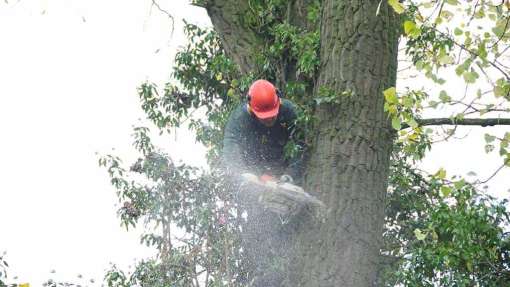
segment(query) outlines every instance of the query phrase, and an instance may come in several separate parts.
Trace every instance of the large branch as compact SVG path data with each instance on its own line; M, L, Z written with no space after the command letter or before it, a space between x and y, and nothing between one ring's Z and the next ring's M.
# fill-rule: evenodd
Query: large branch
M448 118L433 118L429 119L422 119L416 120L419 126L444 125L466 125L486 127L487 126L506 125L510 125L510 118L466 118L462 119ZM411 127L407 124L402 124L402 129Z
M215 30L217 31L227 54L230 58L234 60L242 74L247 74L255 69L255 59L254 54L261 51L263 46L263 41L248 25L245 20L250 8L248 0L215 0L213 1L207 1L205 7L210 17Z

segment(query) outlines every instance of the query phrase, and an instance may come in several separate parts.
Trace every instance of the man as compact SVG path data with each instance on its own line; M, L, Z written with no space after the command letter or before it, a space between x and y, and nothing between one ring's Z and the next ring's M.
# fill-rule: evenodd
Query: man
M285 279L285 267L289 252L292 227L288 224L284 224L280 215L272 211L268 206L282 204L282 200L273 203L271 197L261 197L257 187L243 181L242 174L249 173L260 176L262 180L275 180L300 182L302 175L302 154L303 146L297 138L298 130L295 123L296 117L296 108L292 102L281 98L279 93L272 83L265 80L256 80L249 89L247 102L240 105L232 112L225 129L223 145L223 162L234 192L236 193L240 210L246 212L246 220L242 227L242 245L247 259L248 271L245 286L270 287L280 286ZM292 158L287 158L284 151L285 147L292 139L298 148L298 155Z
M239 176L243 173L252 173L262 176L266 179L270 177L279 177L286 181L301 181L302 171L302 154L303 146L298 139L298 130L295 125L296 115L295 105L287 99L282 99L273 84L265 80L257 80L251 86L248 92L248 101L238 106L230 116L225 129L223 145L223 160L229 174L235 177ZM297 146L298 154L290 159L285 156L284 147L292 140Z

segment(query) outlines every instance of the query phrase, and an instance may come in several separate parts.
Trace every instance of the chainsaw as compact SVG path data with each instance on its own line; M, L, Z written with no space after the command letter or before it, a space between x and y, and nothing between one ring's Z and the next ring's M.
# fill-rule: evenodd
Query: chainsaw
M258 199L261 204L266 208L271 211L284 216L296 214L305 207L306 207L318 214L319 214L325 210L325 206L322 201L304 191L301 187L288 182L280 181L272 179L265 179L250 173L243 173L242 178L247 182L261 188L255 188L256 192L259 192Z

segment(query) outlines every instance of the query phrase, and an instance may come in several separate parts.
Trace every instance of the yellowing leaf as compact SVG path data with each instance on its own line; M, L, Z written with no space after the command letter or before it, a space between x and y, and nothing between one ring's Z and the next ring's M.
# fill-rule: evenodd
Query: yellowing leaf
M235 90L232 88L230 88L227 92L227 96L231 98L233 98L235 95Z
M434 241L437 241L438 239L438 234L434 231L436 230L432 230L432 233L431 234Z
M397 0L388 0L388 4L393 8L396 13L400 14L404 12L405 11L405 7Z
M24 284L19 284L19 287L30 287L30 284L28 283L22 283Z
M425 239L426 237L426 233L422 233L422 231L421 230L417 228L417 229L414 230L414 233L417 239L421 241Z
M440 179L445 179L446 177L446 172L443 168L439 168L441 169L436 173L436 176Z
M411 32L412 31L416 28L416 24L413 22L409 20L404 22L404 30L406 35L409 35Z
M387 102L393 104L397 103L398 101L396 92L396 88L395 87L391 87L387 89L383 92L383 93Z

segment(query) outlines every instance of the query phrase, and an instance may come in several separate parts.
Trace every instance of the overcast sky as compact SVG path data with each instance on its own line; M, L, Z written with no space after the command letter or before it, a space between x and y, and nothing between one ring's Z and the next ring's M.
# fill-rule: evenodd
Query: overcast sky
M51 0L47 1L13 0L8 3L0 2L0 215L0 253L6 249L10 276L19 275L19 281L35 284L50 276L50 270L55 269L60 278L73 279L80 273L87 277L102 276L110 261L124 266L151 253L139 245L138 233L122 230L116 215L116 197L106 172L98 167L96 152L102 154L113 152L127 158L136 156L131 147L131 128L144 116L139 106L136 87L146 79L161 84L169 78L171 64L176 48L184 43L181 18L185 17L194 23L209 24L205 11L187 5L187 0L174 1L167 8L175 17L175 31L171 36L171 20L144 0ZM203 148L197 146L188 134L179 131L176 143L160 141L176 160L185 160L188 164L199 165L204 163Z
M110 152L113 147L116 154L130 158L135 156L131 147L131 126L144 116L139 106L135 87L147 79L162 85L169 77L171 61L178 46L184 43L181 18L204 25L210 25L205 11L188 5L186 0L172 0L165 8L175 16L175 29L172 37L169 18L150 6L150 0L50 0L46 1L10 0L8 4L0 3L0 124L1 131L0 152L0 252L6 249L10 276L18 275L21 282L30 282L36 286L55 269L59 277L73 280L78 274L99 279L110 262L126 266L134 259L150 255L150 250L140 247L137 232L127 232L121 228L115 212L116 197L106 172L98 167L96 152L102 154ZM474 170L483 178L489 176L502 161L497 157L484 155L481 135L490 129L480 130L469 128L461 132L471 131L471 135L460 144L440 144L433 149L423 166L433 172L442 166L461 175ZM159 140L175 160L182 160L191 165L204 165L204 150L185 132L179 131L176 142ZM491 185L495 194L507 196L509 171L505 170L496 177Z

